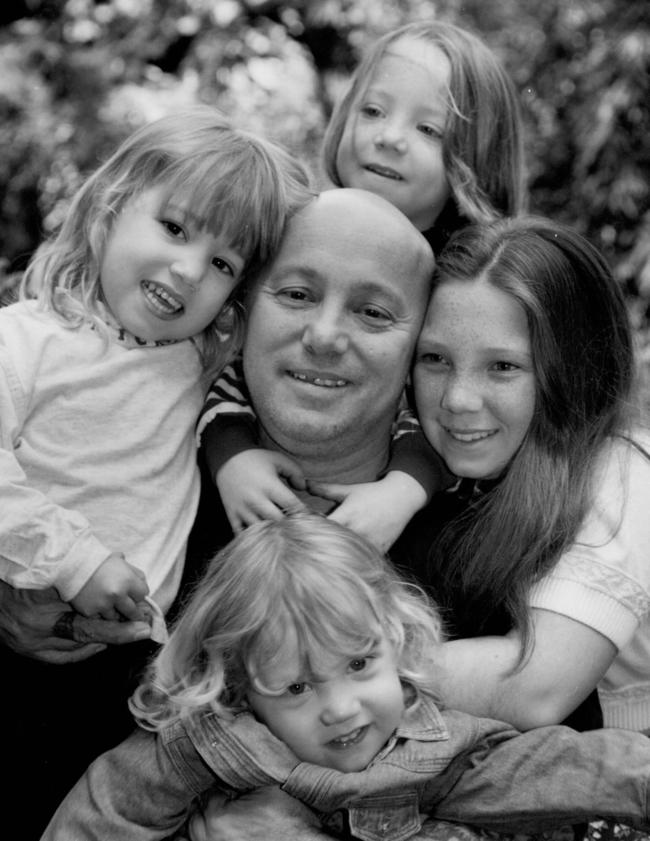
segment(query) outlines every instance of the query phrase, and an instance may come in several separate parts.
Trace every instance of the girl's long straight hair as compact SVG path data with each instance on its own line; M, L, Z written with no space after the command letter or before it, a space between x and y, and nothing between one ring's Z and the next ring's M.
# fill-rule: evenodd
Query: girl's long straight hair
M455 235L439 262L431 306L435 306L435 288L450 279L472 282L482 278L513 297L524 308L529 326L537 389L535 412L528 433L501 480L446 529L430 552L428 574L441 598L452 592L451 614L481 633L498 614L505 615L523 634L524 650L529 641L527 596L531 585L553 566L576 537L592 499L592 484L596 467L613 436L625 430L633 416L631 399L634 376L633 338L623 295L603 257L585 238L566 227L541 218L525 217L469 227Z
M450 62L451 70L448 93L448 115L443 137L443 160L452 195L434 224L437 251L452 233L468 223L490 221L500 216L514 216L526 211L528 205L523 147L523 131L520 103L513 82L495 53L476 34L449 23L435 20L414 22L387 33L373 44L356 69L344 94L335 107L324 138L323 159L325 171L334 184L343 186L337 170L336 160L345 125L354 109L358 108L383 56L402 38L416 38L441 50Z

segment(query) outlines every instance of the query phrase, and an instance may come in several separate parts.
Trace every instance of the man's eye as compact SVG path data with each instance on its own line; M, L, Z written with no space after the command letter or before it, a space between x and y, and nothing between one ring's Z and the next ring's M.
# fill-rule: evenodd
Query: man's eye
M362 657L364 658L356 658L350 661L349 667L352 671L359 672L365 669L367 665L368 658Z
M309 301L311 296L309 294L307 290L300 288L287 288L279 290L278 296L292 303L300 303Z
M296 683L291 685L287 689L288 693L292 695L297 696L302 695L306 691L307 685L304 683Z
M375 326L389 323L393 320L390 313L382 308L371 305L361 307L360 312L362 316L366 321L375 325Z

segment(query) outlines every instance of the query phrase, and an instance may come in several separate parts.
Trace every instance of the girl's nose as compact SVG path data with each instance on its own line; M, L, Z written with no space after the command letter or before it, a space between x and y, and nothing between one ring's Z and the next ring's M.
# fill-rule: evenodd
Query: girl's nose
M407 149L407 145L405 135L401 128L397 124L385 122L375 136L374 141L375 146L380 149L385 148L390 148L403 154Z
M441 404L442 408L457 414L464 412L468 412L479 411L482 406L482 399L480 391L477 385L470 376L465 375L452 374L448 377L442 397Z
M361 711L361 704L356 694L349 689L344 689L339 684L336 690L324 693L320 715L321 720L324 725L329 726L341 723L354 718Z
M349 346L349 337L335 314L328 314L315 312L305 327L303 335L303 345L314 354L343 354Z
M198 254L193 254L188 251L180 257L174 260L170 267L171 274L191 286L197 285L201 282L206 270L206 262L202 255Z

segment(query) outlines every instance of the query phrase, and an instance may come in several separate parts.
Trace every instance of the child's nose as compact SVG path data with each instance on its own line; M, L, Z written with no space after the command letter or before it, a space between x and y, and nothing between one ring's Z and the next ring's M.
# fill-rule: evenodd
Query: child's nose
M402 153L406 151L407 146L404 132L398 124L395 123L385 122L375 136L374 142L377 148L391 148Z
M473 411L478 411L482 405L482 401L480 390L477 385L470 376L461 374L451 374L447 380L441 402L442 408L446 409L451 412L457 413Z
M171 273L189 285L198 285L204 276L206 269L205 260L202 255L187 252L173 262L170 267Z
M347 721L353 718L359 713L361 706L359 699L355 693L344 689L339 686L336 691L328 691L323 699L320 717L323 724L329 726Z

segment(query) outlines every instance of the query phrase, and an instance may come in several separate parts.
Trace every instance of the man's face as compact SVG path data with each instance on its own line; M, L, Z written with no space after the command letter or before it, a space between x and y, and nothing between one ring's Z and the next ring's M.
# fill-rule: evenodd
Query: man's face
M379 429L386 435L395 415L428 296L428 273L434 262L423 254L420 236L402 215L382 200L359 191L333 190L323 194L292 220L278 256L255 288L250 304L248 327L243 351L245 375L255 410L265 432L280 447L299 456L302 447L311 454L324 454L359 446Z

